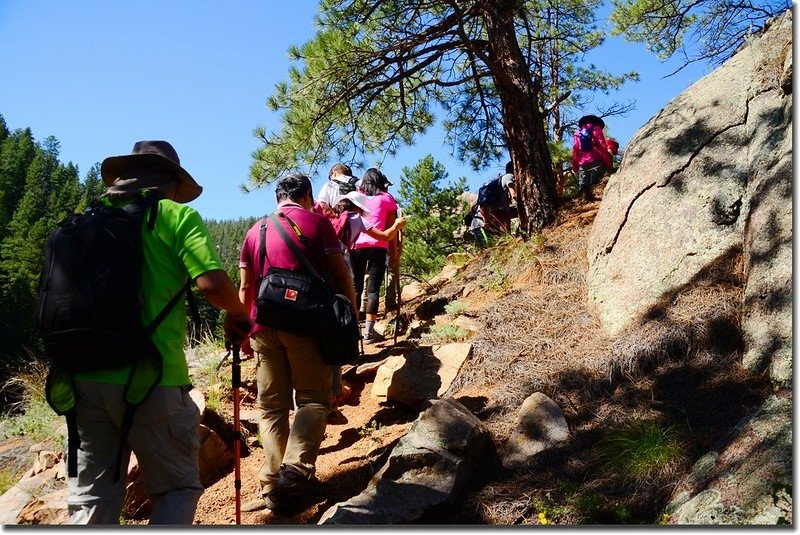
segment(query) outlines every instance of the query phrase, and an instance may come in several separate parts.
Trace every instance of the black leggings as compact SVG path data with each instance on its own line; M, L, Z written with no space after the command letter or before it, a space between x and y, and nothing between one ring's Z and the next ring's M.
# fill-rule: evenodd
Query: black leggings
M356 299L356 307L360 309L364 282L364 277L368 270L369 278L368 293L366 307L366 313L372 314L376 314L378 310L378 302L380 289L383 282L386 267L387 249L375 247L373 248L364 248L351 251L351 256L354 280Z

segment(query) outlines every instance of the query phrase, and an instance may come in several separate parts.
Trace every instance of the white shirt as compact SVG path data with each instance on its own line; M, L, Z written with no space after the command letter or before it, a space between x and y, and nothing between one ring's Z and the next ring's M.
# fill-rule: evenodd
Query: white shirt
M330 179L322 186L318 195L317 201L327 203L330 207L334 207L344 197L339 192L339 184L347 184L347 180L344 176L342 181L337 178Z

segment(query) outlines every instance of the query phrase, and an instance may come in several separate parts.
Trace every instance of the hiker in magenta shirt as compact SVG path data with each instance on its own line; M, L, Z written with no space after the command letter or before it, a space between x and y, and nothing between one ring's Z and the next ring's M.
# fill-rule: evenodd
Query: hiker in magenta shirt
M377 317L379 293L384 277L389 246L389 241L380 240L362 232L354 244L351 256L357 307L361 306L361 295L363 291L365 273L369 274L367 293L366 314L364 342L371 343L382 340L382 336L375 332L374 325ZM387 177L377 169L371 167L365 173L361 183L360 190L367 195L367 207L370 212L365 219L379 230L385 231L393 225L397 216L397 204L393 197L386 191L386 185L390 183Z
M352 274L352 263L349 252L353 247L361 234L367 234L378 240L391 240L405 225L406 220L402 217L397 218L392 226L385 230L379 230L370 222L365 219L371 213L368 207L368 198L364 193L357 191L351 191L344 196L333 209L339 215L331 221L336 232L347 264ZM341 366L334 366L332 389L333 394L331 415L328 423L339 423L344 419L338 411L338 407L349 395L351 387L341 380Z
M325 257L334 252L341 252L341 247L331 224L327 217L306 209L293 201L287 201L279 205L280 210L293 220L303 231L310 243L321 243L321 248L306 248L301 243L299 246L314 267L320 273L326 272ZM283 241L277 231L267 224L266 239L267 258L263 265L259 256L259 242L261 218L247 233L240 256L240 269L245 270L257 280L272 266L286 269L302 271L301 264ZM249 307L251 320L256 321L255 293ZM291 237L295 235L288 223L282 220ZM253 332L267 328L254 323ZM253 288L256 293L259 288Z
M245 512L268 508L275 514L282 514L299 498L313 493L315 464L324 435L331 406L331 390L332 368L323 360L319 341L313 336L302 336L256 324L250 337L249 351L256 356L257 384L257 406L259 410L259 431L265 458L259 473L259 497L241 507ZM312 212L313 200L310 179L299 173L292 173L281 178L276 185L277 211L287 216L279 218L288 235L321 275L328 274L332 289L354 301L352 278L343 258L340 244L329 220L325 216ZM262 218L249 230L244 240L240 258L241 283L238 295L254 319L256 315L255 301L262 277L270 266L302 272L301 263L283 240L271 221L267 220L265 241L266 255L262 262L259 244ZM289 416L293 409L294 417L290 427ZM293 222L297 229L287 219Z
M578 183L578 195L583 194L586 200L594 200L592 185L598 183L604 174L612 169L612 156L608 149L603 132L605 124L602 119L594 115L589 115L579 118L578 127L573 136L573 145L572 168Z

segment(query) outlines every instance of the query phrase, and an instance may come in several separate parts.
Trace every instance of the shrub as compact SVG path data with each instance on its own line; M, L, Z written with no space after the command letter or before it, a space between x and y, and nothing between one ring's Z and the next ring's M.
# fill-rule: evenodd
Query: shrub
M2 387L2 391L13 390L21 392L19 401L12 404L9 411L0 422L0 440L5 440L13 436L23 436L35 443L51 440L55 437L55 441L60 446L63 442L63 437L59 431L59 427L63 420L51 409L46 400L45 391L45 383L48 371L48 365L41 360L31 359L18 371L8 379Z
M467 331L455 325L446 325L440 326L434 325L429 332L422 335L423 340L430 343L442 343L462 341L468 337Z
M601 467L611 474L617 474L629 480L641 482L651 480L671 472L683 459L683 445L671 429L662 427L656 422L649 420L636 420L618 430L612 431L599 441L596 447L596 457Z
M462 312L468 308L466 304L457 300L455 300L445 305L445 311L448 315L453 316L458 316Z

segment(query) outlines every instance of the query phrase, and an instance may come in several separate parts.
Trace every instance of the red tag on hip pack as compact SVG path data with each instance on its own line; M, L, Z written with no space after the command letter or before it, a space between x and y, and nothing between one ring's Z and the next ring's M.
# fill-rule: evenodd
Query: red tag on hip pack
M298 293L297 290L290 289L286 289L284 297L284 299L294 301L296 301Z

